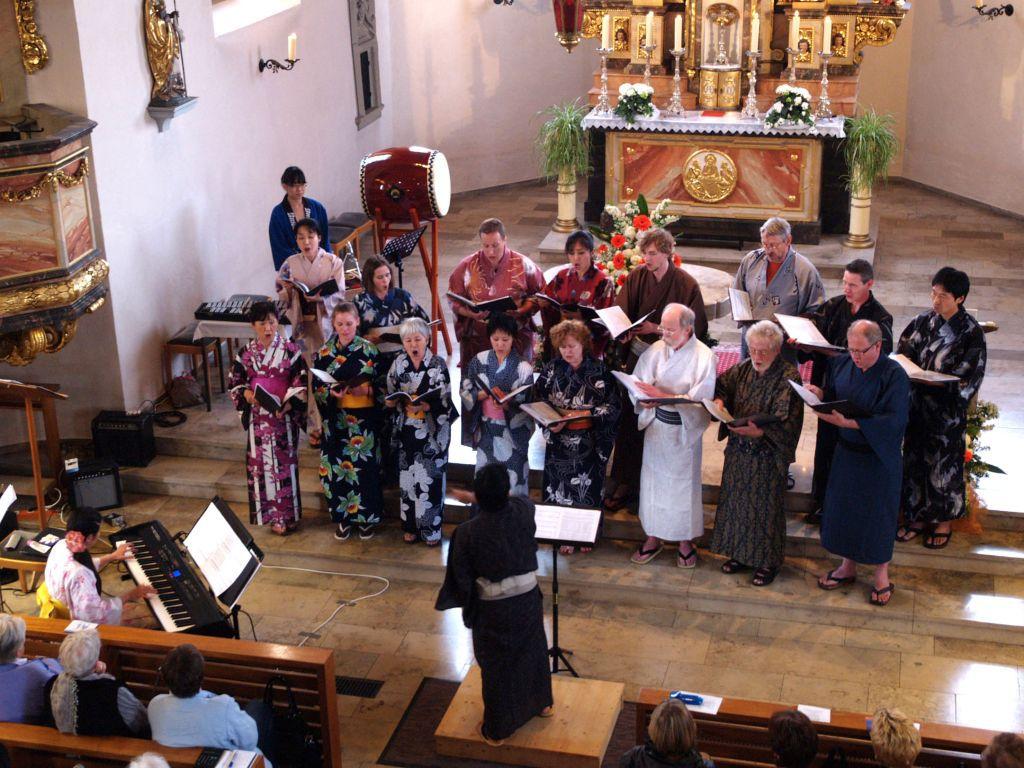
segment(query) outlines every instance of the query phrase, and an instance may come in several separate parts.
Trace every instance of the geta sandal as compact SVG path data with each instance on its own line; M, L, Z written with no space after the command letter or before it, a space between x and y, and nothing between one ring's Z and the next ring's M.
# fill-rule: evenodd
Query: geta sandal
M651 549L644 549L642 543L630 558L632 563L642 565L648 563L660 554L663 548L663 544L659 543L657 546Z
M895 584L891 582L887 587L880 589L874 588L871 590L870 603L873 605L883 607L888 604L895 589Z
M950 542L952 535L952 530L945 532L939 532L933 531L926 535L923 544L925 548L936 550L945 548Z
M698 560L698 553L696 547L691 547L689 553L684 553L681 551L677 551L677 567L685 569L692 569L696 567Z
M837 569L833 569L822 577L818 579L817 584L820 589L827 591L831 591L841 587L851 585L856 582L856 576L840 577L834 576ZM825 582L833 582L831 585Z

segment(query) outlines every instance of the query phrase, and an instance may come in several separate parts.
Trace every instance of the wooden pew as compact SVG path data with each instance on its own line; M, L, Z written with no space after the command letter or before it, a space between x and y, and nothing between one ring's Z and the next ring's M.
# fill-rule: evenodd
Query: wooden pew
M290 682L298 706L307 723L320 736L323 746L325 768L341 768L341 749L338 721L333 650L220 638L177 634L129 627L101 625L98 630L102 641L101 659L107 664L108 672L123 681L141 701L148 702L155 694L167 692L159 677L159 667L169 650L182 643L192 643L201 651L206 661L203 688L218 694L229 694L243 703L253 699L262 699L266 683L272 676L279 675ZM67 621L24 616L26 623L26 655L57 657ZM146 747L139 751L164 751L155 742L126 739ZM44 728L46 747L59 735L54 729ZM0 723L0 742L7 743L10 726ZM35 731L11 732L11 738L30 738ZM274 705L282 706L287 702L279 689ZM193 750L192 760L181 765L193 765L199 751ZM75 743L84 737L67 736ZM19 742L18 746L28 749L27 745ZM111 757L120 760L120 753ZM83 749L92 747L86 742Z
M775 765L768 735L768 721L774 712L797 707L784 704L726 697L716 715L692 713L698 725L698 750L708 753L718 768L769 768ZM921 722L922 753L915 765L919 768L975 768L980 765L980 754L998 732L948 724ZM832 710L830 724L814 723L819 739L819 764L823 764L830 750L836 746L845 753L848 766L876 766L866 722L870 715ZM641 688L636 705L636 744L644 743L650 718L654 708L670 695L669 689Z

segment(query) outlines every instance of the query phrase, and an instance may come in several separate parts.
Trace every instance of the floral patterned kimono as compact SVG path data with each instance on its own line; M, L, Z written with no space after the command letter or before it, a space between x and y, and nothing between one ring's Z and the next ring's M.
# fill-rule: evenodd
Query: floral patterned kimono
M570 265L557 273L550 283L545 286L543 293L553 298L563 305L568 304L582 305L600 309L611 306L615 301L615 291L612 283L605 273L592 264L581 278L576 269ZM550 329L564 318L557 307L541 301L541 311L544 329L544 350L545 360L553 360L557 351L551 349ZM593 336L594 356L600 358L610 339L607 330L595 324L588 324Z
M400 400L393 417L397 428L397 451L400 493L400 512L403 530L407 533L415 534L428 544L440 542L445 492L446 473L452 424L458 415L452 402L450 381L446 360L427 349L418 370L414 368L408 355L403 352L396 357L387 376L387 393L402 391L414 395L442 389L422 400L430 406L428 411L421 410L415 405L404 405Z
M291 399L288 413L278 416L267 411L257 404L251 406L245 399L244 392L259 385L280 399L289 388L306 386L307 370L300 346L277 335L266 349L255 339L240 350L232 364L229 382L231 398L241 417L242 427L247 430L246 463L251 524L267 524L294 527L301 517L301 502L298 477L299 430L306 424L306 404L305 400Z
M534 428L534 420L520 410L519 405L527 401L529 390L524 391L509 401L506 409L502 409L491 398L481 401L476 400L481 387L476 378L478 374L491 388L498 387L504 394L533 381L533 366L513 349L503 363L499 364L496 354L492 351L482 352L472 358L464 371L461 388L463 444L477 450L476 468L481 468L489 463L502 463L508 468L511 495L528 496L528 444Z
M533 400L544 400L561 409L574 409L592 408L593 418L583 422L570 422L557 433L543 430L547 445L545 456L543 498L545 502L565 506L596 508L600 503L606 468L610 457L620 416L620 402L616 381L604 363L588 355L575 370L560 357L547 364L541 372L532 392Z
M378 438L382 420L381 405L371 396L346 395L340 403L327 386L314 377L313 382L314 397L323 422L323 434L319 473L333 521L347 528L354 524L367 531L380 522L383 505L380 482L380 460ZM343 345L335 334L319 351L314 362L314 367L325 371L339 381L349 380L360 374L368 375L374 384L380 376L377 367L378 350L373 344L357 336L347 345Z

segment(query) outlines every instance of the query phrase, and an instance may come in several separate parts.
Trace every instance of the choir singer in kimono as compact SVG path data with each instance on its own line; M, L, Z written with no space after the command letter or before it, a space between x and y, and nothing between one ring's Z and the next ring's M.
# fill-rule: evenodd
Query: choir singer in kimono
M451 398L449 374L445 358L432 353L428 346L429 331L426 322L419 317L403 320L399 331L404 350L394 360L387 375L386 389L388 396L401 392L420 399L414 403L405 399L386 399L384 404L393 409L396 429L400 495L400 515L406 543L413 544L421 540L431 547L440 545L448 455L452 424L458 415Z
M732 287L745 291L749 296L754 320L772 319L775 314L800 315L814 311L825 299L824 287L819 273L811 261L792 248L791 225L782 217L771 217L760 227L761 247L746 254L741 261ZM748 357L745 326L741 331L741 359ZM796 359L795 352L786 350L783 355L792 361Z
M705 337L708 326L700 287L696 280L679 266L674 250L674 237L663 228L651 228L639 238L638 246L644 259L644 265L632 270L619 290L616 303L633 322L649 313L648 319L617 343L626 344L625 369L631 373L642 353L659 338L659 323L667 304L676 303L687 306L694 313L693 330L697 341ZM624 506L634 498L639 484L644 439L632 409L624 409L616 441L611 475L615 488L601 501L605 510L614 511Z
M269 225L269 236L275 271L279 271L287 258L299 250L296 239L294 229L298 221L309 219L315 220L323 238L328 238L328 215L323 205L316 200L305 196L308 185L303 171L298 167L290 166L282 173L281 186L286 195L281 202L272 209Z
M273 533L283 535L297 529L301 515L301 501L298 478L299 431L306 426L307 368L298 345L282 338L278 332L278 313L273 302L258 302L252 306L249 318L256 337L239 351L231 367L229 384L231 397L246 432L246 463L251 524L269 524ZM269 410L257 400L255 390L257 385L284 403L278 411ZM304 388L301 395L285 400L286 393L295 388Z
M704 532L701 476L702 436L709 423L708 413L701 405L639 402L634 398L639 427L645 434L640 478L639 515L646 539L632 556L632 563L647 564L661 552L663 540L678 542L677 565L682 568L694 568L697 562L697 551L691 541ZM659 328L662 338L653 344L641 355L633 374L639 380L638 389L648 397L682 396L699 402L714 395L716 366L713 352L694 336L694 311L682 304L668 304L662 313Z
M803 422L803 404L788 382L801 382L796 367L780 355L784 335L777 324L764 320L751 325L747 335L750 358L730 368L716 382L714 400L737 420L746 417L766 417L765 423L728 427L728 438L711 550L728 558L720 569L729 575L753 567L752 585L762 587L773 582L783 562L786 534L786 520L783 503L788 465L793 461Z
M877 322L859 319L850 326L847 337L848 353L831 358L824 391L811 385L810 389L824 402L847 401L862 414L850 419L836 411L816 415L838 429L837 444L828 481L821 530L821 543L826 550L843 558L840 565L819 578L818 585L823 590L833 590L855 583L857 563L873 565L875 570L870 602L879 606L887 605L896 587L889 579L888 566L893 554L902 480L902 446L909 405L909 379L898 363L881 353L883 334Z
M923 369L956 376L960 380L936 386L913 382L910 398L910 414L904 446L904 470L902 507L904 524L897 537L902 542L924 535L924 547L939 549L947 546L952 535L952 522L967 515L965 474L964 470L968 405L979 390L985 373L987 349L984 333L976 320L964 308L963 303L970 289L970 281L966 273L945 266L933 277L931 295L933 309L914 318L902 333L897 350Z
M528 361L533 361L534 334L531 317L538 309L537 300L530 297L544 289L545 281L541 271L532 260L508 247L505 227L499 219L489 218L479 226L480 250L462 259L449 278L449 291L477 303L510 296L517 302L517 309L510 313L517 323L514 344L516 353ZM490 347L487 326L489 312L476 312L458 301L449 300L455 320L455 333L460 345L460 366L464 373L470 360Z
M525 497L509 496L509 477L501 464L489 464L478 471L472 483L478 514L454 529L449 549L445 579L434 607L438 610L461 608L464 624L472 630L474 656L481 670L484 717L478 728L483 738L494 747L535 716L547 717L553 715L553 698L543 617L543 599L535 574L538 567L533 503Z

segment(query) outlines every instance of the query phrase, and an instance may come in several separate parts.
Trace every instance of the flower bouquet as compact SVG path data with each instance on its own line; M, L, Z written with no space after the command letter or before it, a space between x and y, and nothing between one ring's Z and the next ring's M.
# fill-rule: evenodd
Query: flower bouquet
M769 109L765 117L765 126L771 128L777 127L779 123L791 126L813 126L815 121L811 111L811 95L807 89L784 84L776 88L776 100Z
M645 231L653 227L665 227L679 217L667 215L666 210L671 201L665 198L651 210L644 196L639 194L637 200L625 203L622 209L616 206L609 205L603 210L612 220L612 229L608 231L591 227L592 234L604 241L596 250L594 256L596 266L610 278L617 292L624 283L629 273L635 268L645 263L638 245L638 239ZM680 263L679 256L674 256L676 264Z
M625 83L619 87L619 97L613 113L625 120L627 124L633 124L638 117L654 117L657 111L653 103L653 87L640 83L635 84Z

